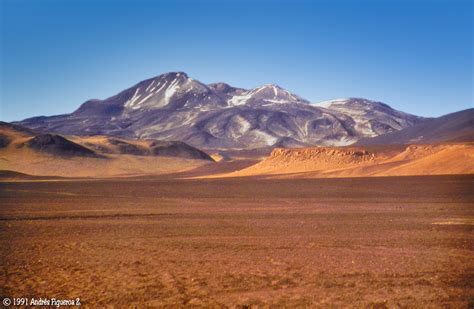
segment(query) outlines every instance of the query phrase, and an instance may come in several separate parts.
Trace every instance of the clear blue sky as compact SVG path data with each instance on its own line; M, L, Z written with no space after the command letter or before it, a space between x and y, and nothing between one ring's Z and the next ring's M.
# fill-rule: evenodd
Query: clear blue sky
M207 83L223 81L235 86L250 88L266 83L275 83L313 102L342 97L361 97L382 101L397 109L424 116L437 116L473 106L473 1L448 0L310 1L236 1L54 0L1 0L1 59L0 120L12 121L38 115L51 115L71 112L89 98L106 98L144 79L170 71L185 71L192 77Z

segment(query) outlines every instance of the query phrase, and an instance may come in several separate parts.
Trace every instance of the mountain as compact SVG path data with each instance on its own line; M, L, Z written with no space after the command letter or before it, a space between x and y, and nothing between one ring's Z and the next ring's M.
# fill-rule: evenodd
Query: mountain
M178 140L202 149L250 149L266 147L299 147L311 145L345 145L353 143L364 137L371 137L402 129L424 121L423 118L397 111L382 103L363 99L353 98L329 101L322 104L314 104L276 85L268 84L252 89L236 88L224 83L205 84L191 78L185 72L171 72L141 82L105 100L90 100L82 104L77 110L70 114L47 117L37 117L24 120L18 123L29 128L41 131L75 135L104 135L140 139Z
M474 108L442 116L442 117L431 119L411 127L408 127L402 130L371 138L363 138L356 144L361 145L377 145L400 144L407 144L416 143L420 144L448 142L474 142Z

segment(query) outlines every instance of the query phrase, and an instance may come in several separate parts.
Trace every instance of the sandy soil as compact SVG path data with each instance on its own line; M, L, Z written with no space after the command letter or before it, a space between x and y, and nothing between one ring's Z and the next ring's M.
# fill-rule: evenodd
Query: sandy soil
M27 149L10 149L6 151L0 150L0 170L9 170L36 176L84 177L119 177L139 175L153 175L188 171L209 164L209 161L178 158L128 155L110 155L106 158L63 158L52 155L43 154Z
M444 144L422 145L396 146L342 147L321 147L285 149L280 148L274 149L269 157L252 166L235 172L218 175L212 175L208 177L227 177L260 176L264 175L291 178L354 177L381 176L445 175L456 174L474 174L474 143L463 143L461 144Z
M444 306L466 308L474 295L474 254L473 233L474 203L474 176L426 176L374 178L271 180L253 178L204 180L172 180L146 179L0 183L0 296L75 298L92 307L107 305L174 306L246 306L251 305L377 307L393 306L438 307Z
M109 138L104 136L79 137L75 136L66 136L73 142L96 151L99 157L65 156L34 150L24 145L35 135L28 131L23 131L0 125L0 137L5 137L11 142L5 147L0 147L0 179L4 178L1 171L10 171L22 173L32 176L86 177L123 177L177 173L198 169L211 162L207 160L191 159L180 157L133 155L119 152L118 146L111 143ZM120 141L133 145L148 151L153 140L130 140L120 139Z

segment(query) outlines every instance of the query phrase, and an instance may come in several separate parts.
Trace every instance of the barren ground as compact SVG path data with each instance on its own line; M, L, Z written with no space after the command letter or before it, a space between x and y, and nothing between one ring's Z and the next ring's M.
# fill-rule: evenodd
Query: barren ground
M474 297L474 176L423 176L415 177L267 180L254 178L194 180L155 179L67 181L49 181L0 183L0 296L73 298L80 297L83 303L94 307L98 305L174 305L232 306L241 305L328 306L434 306L467 307Z

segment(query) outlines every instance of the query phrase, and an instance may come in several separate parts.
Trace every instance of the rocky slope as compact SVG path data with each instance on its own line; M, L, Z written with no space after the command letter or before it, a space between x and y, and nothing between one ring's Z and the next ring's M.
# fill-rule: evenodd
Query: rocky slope
M423 143L458 142L474 142L474 108L453 113L437 118L428 120L414 126L372 138L363 138L356 144L361 145L377 145L400 144Z
M59 156L70 157L78 156L85 157L102 157L90 149L72 142L65 138L61 136L53 134L41 134L36 136L35 136L25 143L23 145L35 150Z
M18 124L40 131L74 135L104 135L143 139L178 140L202 149L251 149L271 146L288 147L298 147L312 145L347 145L355 142L364 137L371 137L403 129L423 121L423 118L397 111L382 103L355 98L325 102L321 104L311 104L306 100L276 85L268 84L252 89L245 89L233 87L224 83L205 84L191 78L182 72L172 72L143 81L105 100L90 100L81 105L77 110L70 114L47 117L37 117L24 120Z

